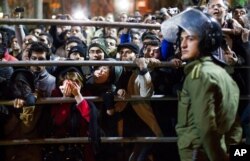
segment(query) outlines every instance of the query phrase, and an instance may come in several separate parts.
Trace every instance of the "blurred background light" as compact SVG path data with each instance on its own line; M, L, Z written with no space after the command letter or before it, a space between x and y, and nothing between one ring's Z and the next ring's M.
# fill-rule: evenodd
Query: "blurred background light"
M72 16L74 19L81 20L87 19L88 15L89 15L88 10L86 7L83 8L79 6L80 7L77 7L73 9L72 10Z
M116 11L121 12L128 12L130 7L130 3L131 4L129 0L115 0L115 5Z

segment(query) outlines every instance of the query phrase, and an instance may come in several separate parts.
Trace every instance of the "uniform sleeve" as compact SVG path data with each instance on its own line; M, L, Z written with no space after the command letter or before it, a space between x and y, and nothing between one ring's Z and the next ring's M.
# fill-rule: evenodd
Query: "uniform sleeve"
M90 121L90 108L86 100L85 99L81 101L83 102L81 102L77 105L77 109L78 109L82 117L88 122Z
M222 96L220 88L215 80L211 76L203 75L199 78L190 80L190 87L191 93L190 91L191 99L191 109L194 116L194 124L197 129L198 134L201 140L200 141L207 155L211 161L223 161L226 157L226 153L220 142L223 134L219 133L217 126L216 109L222 101Z

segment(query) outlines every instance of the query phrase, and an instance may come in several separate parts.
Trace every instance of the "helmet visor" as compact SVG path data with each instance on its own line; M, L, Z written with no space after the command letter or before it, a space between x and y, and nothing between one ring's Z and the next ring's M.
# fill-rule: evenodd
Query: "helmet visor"
M161 29L164 39L165 39L170 42L175 43L177 39L177 35L179 30L179 27L186 31L188 34L193 35L198 35L201 41L205 30L209 24L210 20L205 14L200 11L196 9L188 9L171 18L163 22Z

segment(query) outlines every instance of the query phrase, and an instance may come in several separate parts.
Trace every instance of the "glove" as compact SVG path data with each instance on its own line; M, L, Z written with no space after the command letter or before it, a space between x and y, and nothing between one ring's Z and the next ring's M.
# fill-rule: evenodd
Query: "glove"
M114 107L114 103L115 105L114 100L114 96L113 92L105 92L107 93L103 94L104 107L107 109L113 109Z
M36 102L36 98L33 94L29 94L26 98L25 102L26 100L26 104L24 105L29 106L34 106Z

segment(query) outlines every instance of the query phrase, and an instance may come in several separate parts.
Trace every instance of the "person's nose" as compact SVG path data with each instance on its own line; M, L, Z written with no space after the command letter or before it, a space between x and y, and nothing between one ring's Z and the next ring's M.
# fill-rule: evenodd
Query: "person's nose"
M185 39L181 41L181 48L186 48L187 47L187 43Z

